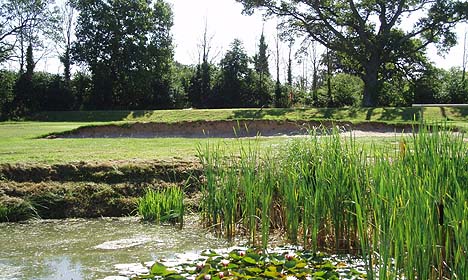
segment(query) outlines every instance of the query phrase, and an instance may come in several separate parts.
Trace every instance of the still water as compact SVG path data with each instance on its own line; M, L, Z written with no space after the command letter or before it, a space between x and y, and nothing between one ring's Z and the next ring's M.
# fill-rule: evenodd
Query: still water
M141 223L135 218L104 218L95 220L81 219L30 221L25 223L8 223L0 224L0 279L14 279L63 280L100 279L110 276L119 274L118 268L120 264L139 263L157 260L163 258L172 258L175 254L190 251L196 252L208 248L219 248L229 246L225 241L214 237L205 230L198 227L194 218L188 219L182 230L169 226L163 226Z

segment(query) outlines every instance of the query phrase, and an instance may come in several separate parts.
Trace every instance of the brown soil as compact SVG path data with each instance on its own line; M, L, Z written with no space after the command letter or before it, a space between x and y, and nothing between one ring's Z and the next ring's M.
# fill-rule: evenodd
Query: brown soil
M75 130L59 134L50 135L49 138L114 138L118 137L135 138L177 137L192 138L218 137L220 138L251 137L258 136L307 135L312 130L318 130L320 132L325 132L334 127L338 128L342 131L356 130L383 133L392 133L412 130L412 125L392 125L376 122L368 122L357 124L353 124L349 122L313 121L300 121L302 122L290 121L257 120L253 121L202 121L171 123L159 123L155 122L145 123L136 123L121 125L113 124L109 125L91 126L81 127Z

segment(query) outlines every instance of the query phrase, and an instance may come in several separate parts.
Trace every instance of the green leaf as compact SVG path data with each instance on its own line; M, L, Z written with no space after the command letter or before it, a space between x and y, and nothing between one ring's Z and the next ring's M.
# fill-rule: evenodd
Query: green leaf
M163 264L156 262L151 268L150 273L157 276L163 276L166 274L168 270L167 269Z
M263 272L263 270L257 267L248 267L250 268L246 268L246 271L253 275L256 275Z
M210 250L206 250L202 252L201 255L203 256L210 257L219 256L219 254L218 254L214 251Z
M296 268L301 269L306 267L307 265L307 263L303 261L300 261L300 262L296 264Z
M186 279L186 278L180 275L171 275L164 278L167 280L182 280Z
M279 273L275 271L266 271L262 274L266 277L276 279L280 278L280 273Z
M295 267L297 263L296 261L292 260L291 261L287 261L284 265L286 268L291 269Z
M256 265L257 263L258 262L254 259L248 256L247 256L242 259L245 263L253 265Z
M229 253L229 257L232 259L237 261L242 259L242 257L235 251L233 251Z

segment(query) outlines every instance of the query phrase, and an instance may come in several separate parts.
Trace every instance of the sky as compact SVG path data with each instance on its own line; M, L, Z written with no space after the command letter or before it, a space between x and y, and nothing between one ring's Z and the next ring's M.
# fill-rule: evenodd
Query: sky
M251 57L256 53L260 36L263 29L271 52L270 61L271 73L275 75L273 67L275 60L274 53L276 30L276 18L265 22L261 14L257 12L251 16L242 15L242 5L234 0L166 0L173 6L174 24L172 31L175 48L175 60L184 64L190 65L198 63L198 47L201 41L206 21L208 30L208 34L212 39L211 43L212 49L211 53L213 62L218 62L229 48L229 46L235 38L240 39L244 44L244 48ZM463 35L468 29L468 24L458 26L457 31L459 37L459 45L455 47L444 57L438 56L435 48L430 48L428 56L437 66L447 69L454 66L461 66L463 53ZM62 72L62 67L56 59L50 58L38 65L36 69L52 72ZM282 54L280 60L284 66L287 58L287 46L281 46ZM284 72L279 74L284 77Z
M276 20L271 20L265 24L260 13L249 16L242 15L242 5L233 0L168 0L173 5L174 19L174 23L173 32L176 46L175 53L175 59L180 62L186 64L196 64L198 60L197 47L202 37L206 19L209 32L207 33L213 36L212 44L214 49L216 49L220 59L235 37L242 41L247 52L251 56L255 54L262 29L264 27L267 42L271 51L274 49L274 44ZM459 45L455 47L444 57L437 56L437 50L433 47L429 48L428 56L437 66L448 69L453 66L461 66L463 51L463 35L468 29L468 24L458 25L457 32L459 39ZM270 64L274 63L273 59Z

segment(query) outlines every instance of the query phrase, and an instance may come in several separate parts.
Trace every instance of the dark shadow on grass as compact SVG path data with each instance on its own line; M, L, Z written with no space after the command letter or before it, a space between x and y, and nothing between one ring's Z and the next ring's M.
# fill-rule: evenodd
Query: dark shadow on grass
M275 109L267 108L262 108L258 109L254 109L234 110L231 116L227 118L230 119L262 119L268 116L278 117L283 116L292 111L294 111L293 109L285 108L273 108Z
M453 113L458 117L464 118L468 117L468 108L466 107L454 107L453 109Z
M372 118L373 113L375 109L376 108L368 108L366 114L366 120L370 121Z
M131 116L131 117L135 118L142 117L146 115L151 115L153 111L135 110L137 111L48 111L36 113L36 114L25 119L33 122L34 121L61 122L101 122L122 121Z
M443 116L444 119L449 120L449 117L448 119L446 111L444 107L440 107L440 111L442 116Z
M418 120L419 118L419 113L420 109L418 108L406 108L402 107L404 108L384 108L383 107L381 117L377 120L388 121L393 121L398 120L409 121Z

